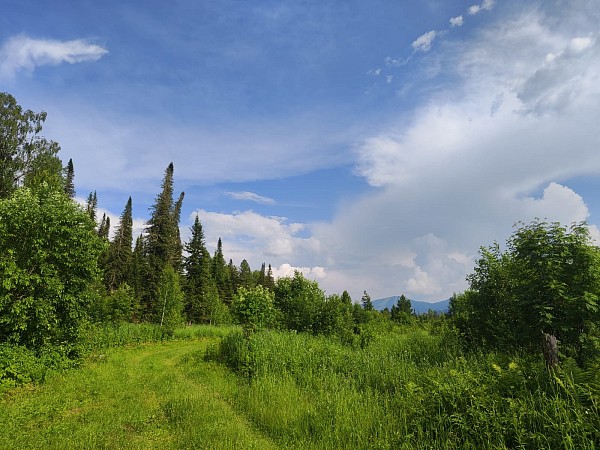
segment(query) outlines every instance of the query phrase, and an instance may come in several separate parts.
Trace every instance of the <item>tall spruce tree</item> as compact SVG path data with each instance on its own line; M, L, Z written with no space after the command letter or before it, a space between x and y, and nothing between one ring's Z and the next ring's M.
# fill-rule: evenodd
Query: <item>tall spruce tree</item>
M197 215L191 230L191 235L190 239L184 246L187 255L184 259L185 277L185 292L186 296L185 309L185 313L188 321L198 323L210 321L210 304L214 301L214 297L216 292L216 287L212 278L210 255L205 246L204 234L201 223Z
M228 264L227 269L229 273L231 292L232 290L232 295L236 295L235 294L240 285L240 273L238 267L234 265L233 261L234 260L230 259Z
M170 163L166 169L161 192L155 199L155 204L150 208L151 216L147 223L146 232L146 252L148 259L149 271L147 283L147 289L144 295L144 301L147 309L146 313L156 318L156 296L159 279L166 264L178 270L181 264L181 246L179 230L179 216L184 193L181 194L177 203L173 202L173 176L174 170L173 163Z
M273 290L275 286L275 280L274 278L271 264L268 265L268 270L266 275L265 286L269 289Z
M261 269L254 272L254 281L255 285L259 285L265 287L266 287L266 264L262 262Z
M75 197L74 176L74 167L72 159L69 160L65 169L64 191L69 197L73 198Z
M222 249L222 243L221 238L219 238L214 257L212 261L213 277L219 293L220 300L228 306L230 305L233 298L233 294L230 271L225 261Z
M133 237L132 200L130 196L121 215L112 243L109 247L104 270L104 278L107 289L111 292L115 290L124 283L131 286L132 272L132 249Z
M364 310L367 311L373 311L374 309L371 299L367 291L364 291L361 301Z
M176 234L174 242L175 249L174 250L178 256L175 260L173 265L175 269L179 272L181 272L183 260L182 259L183 246L181 240L180 231L179 226L182 206L185 194L184 192L181 192L177 201L174 205L173 212L173 219L175 223L175 232Z
M109 240L110 228L110 217L105 214L103 214L103 216L98 228L98 236L107 241Z
M86 206L86 211L88 215L94 223L96 223L97 215L97 194L95 190L94 192L90 192L87 199Z
M249 264L246 259L243 259L240 265L238 276L238 288L243 287L247 289L250 289L254 287L255 283L253 274Z

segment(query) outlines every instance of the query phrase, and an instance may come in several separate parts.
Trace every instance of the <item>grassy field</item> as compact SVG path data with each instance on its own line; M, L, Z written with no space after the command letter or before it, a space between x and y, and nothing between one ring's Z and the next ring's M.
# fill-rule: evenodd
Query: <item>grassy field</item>
M443 449L482 448L595 449L600 441L600 379L597 370L580 371L566 364L564 371L549 375L540 359L498 354L463 355L452 332L432 332L416 327L375 332L367 346L350 347L329 338L287 332L263 331L246 338L237 328L184 328L175 333L176 340L141 343L140 329L124 327L125 339L116 329L95 337L105 344L90 355L83 367L50 375L44 384L13 389L0 400L0 448L77 448L336 449ZM122 347L109 347L129 340L139 343ZM155 332L145 331L151 339Z
M275 448L272 442L264 436L242 415L235 411L229 400L236 396L237 382L233 375L218 364L202 361L206 346L211 339L164 342L112 349L97 355L82 368L50 377L43 386L18 388L10 393L0 402L0 449L43 448L84 449L95 448L136 448L261 449Z

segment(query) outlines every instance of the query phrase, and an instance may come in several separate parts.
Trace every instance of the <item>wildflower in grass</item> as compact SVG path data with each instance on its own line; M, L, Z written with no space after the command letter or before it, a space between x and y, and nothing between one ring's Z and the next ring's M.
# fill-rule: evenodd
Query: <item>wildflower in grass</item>
M517 370L519 366L518 365L516 362L510 362L508 366L508 369L511 370Z
M503 373L502 372L502 369L498 364L494 363L490 366L499 374Z

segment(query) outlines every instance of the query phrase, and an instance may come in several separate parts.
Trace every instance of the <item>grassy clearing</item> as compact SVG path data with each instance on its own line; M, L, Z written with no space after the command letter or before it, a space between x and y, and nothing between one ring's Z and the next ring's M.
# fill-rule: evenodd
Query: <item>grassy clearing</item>
M239 328L191 327L180 329L168 340L116 347L128 341L115 330L106 330L105 346L90 353L82 368L49 374L44 384L13 389L0 400L0 448L88 448L325 449L483 449L491 448L596 449L600 440L600 370L581 371L565 361L562 372L550 374L544 369L542 360L513 355L491 354L463 355L451 330L426 331L416 326L383 330L373 333L365 347L343 345L334 339L287 332L263 331L245 339ZM134 342L154 336L157 330L130 329L128 324L121 332Z
M273 444L259 433L253 425L231 407L227 400L236 394L236 380L223 368L203 360L207 340L164 342L127 348L112 349L97 355L81 369L66 372L50 377L43 386L18 388L0 401L0 448L148 448L265 449L274 448Z
M496 354L462 355L451 332L435 335L416 328L411 330L378 334L365 349L347 347L325 338L270 331L258 333L246 342L240 334L225 338L215 355L239 373L245 383L236 397L240 407L250 419L284 448L323 449L449 449L482 448L595 449L600 441L600 390L594 390L590 377L582 376L577 382L568 371L552 375L546 373L541 360Z

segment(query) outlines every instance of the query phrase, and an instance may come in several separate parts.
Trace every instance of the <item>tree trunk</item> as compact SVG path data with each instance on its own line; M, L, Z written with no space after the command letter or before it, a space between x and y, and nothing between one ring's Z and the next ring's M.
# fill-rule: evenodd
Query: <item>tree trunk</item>
M551 369L559 365L558 351L558 347L557 340L555 336L547 333L543 333L542 338L542 347L546 365L550 369Z

